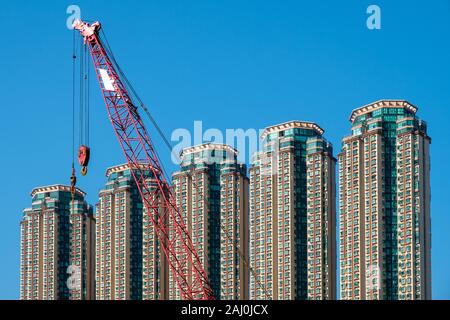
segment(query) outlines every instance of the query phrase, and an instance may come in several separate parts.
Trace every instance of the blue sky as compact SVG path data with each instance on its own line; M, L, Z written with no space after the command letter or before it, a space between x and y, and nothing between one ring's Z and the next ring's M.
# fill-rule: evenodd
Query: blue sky
M31 204L30 191L36 186L69 182L71 162L71 60L72 34L65 27L67 5L74 4L80 5L84 19L101 21L119 63L167 135L177 128L192 129L194 120L203 120L203 128L260 128L294 119L316 122L325 129L325 136L335 145L335 155L339 151L341 138L349 133L350 125L348 118L353 108L381 99L405 99L419 107L419 116L428 122L432 145L432 256L433 298L450 299L450 275L448 268L450 261L450 213L448 207L449 181L448 160L449 156L448 111L450 100L450 1L434 0L412 5L410 1L353 0L349 1L196 1L110 1L11 1L0 4L0 34L2 41L0 53L0 85L2 96L1 154L2 182L0 186L1 213L0 236L0 299L15 299L19 297L19 224L22 210ZM91 135L92 157L90 171L86 178L79 178L79 186L88 193L88 201L94 205L98 191L105 182L105 168L125 161L109 123L98 87L94 82L91 95ZM374 31L366 29L366 8L371 4L379 4L382 14L382 29ZM170 154L151 127L150 131L169 172L176 168L169 163Z

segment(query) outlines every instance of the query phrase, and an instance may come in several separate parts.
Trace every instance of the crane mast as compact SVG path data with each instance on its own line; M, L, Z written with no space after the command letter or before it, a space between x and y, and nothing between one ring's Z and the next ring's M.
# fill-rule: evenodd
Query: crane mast
M139 113L118 73L117 67L112 62L110 55L102 43L99 34L101 26L99 22L91 24L76 19L73 28L79 31L89 49L110 120L127 161L134 180L142 198L146 212L150 217L176 283L181 293L182 298L186 300L202 300L213 299L213 293L207 276L189 234L182 216L177 208L176 202L163 171L154 148ZM150 173L155 182L151 187L147 180Z

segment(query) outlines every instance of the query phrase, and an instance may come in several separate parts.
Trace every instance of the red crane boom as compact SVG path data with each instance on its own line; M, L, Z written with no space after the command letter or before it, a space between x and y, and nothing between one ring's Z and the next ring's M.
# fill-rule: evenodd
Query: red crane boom
M213 299L213 294L207 276L187 230L185 223L176 205L175 200L149 137L139 113L117 71L99 37L100 23L96 22L91 24L78 20L74 22L74 28L79 31L89 49L106 106L110 120L128 163L141 196L146 210L152 221L162 248L166 256L174 278L183 298L187 300L198 299ZM156 182L156 192L154 186L149 186L146 182L146 172L151 172ZM162 202L162 211L158 199Z

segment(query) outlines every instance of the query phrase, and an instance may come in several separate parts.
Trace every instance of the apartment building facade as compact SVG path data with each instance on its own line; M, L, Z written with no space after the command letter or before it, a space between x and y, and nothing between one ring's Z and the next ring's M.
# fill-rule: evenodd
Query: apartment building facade
M431 140L427 133L427 124L416 116L417 107L404 100L382 100L354 110L351 115L352 134L343 139L342 150L339 155L340 257L340 291L341 299L387 299L391 300L404 299L431 299L431 230L430 207L430 166L429 147Z
M245 262L248 254L248 179L246 175L246 166L237 162L237 151L227 145L208 143L184 149L181 154L180 170L174 173L172 177L176 202L193 243L209 279L215 297L222 299L248 299L248 269ZM170 275L170 299L182 299L181 293L174 281L173 275Z
M268 299L283 300L306 299L335 299L336 284L335 261L335 160L332 154L332 145L323 138L324 131L315 123L299 121L293 121L266 128L262 135L262 150L254 155L250 169L250 265L254 274L250 279L250 299Z
M20 264L20 300L42 300L93 299L95 282L94 281L92 251L95 245L93 234L94 221L92 207L88 205L84 199L85 193L79 189L75 189L74 200L72 202L71 186L54 185L35 188L32 192L32 206L24 210L22 219L20 223L21 233Z
M167 299L168 266L155 230L149 214L145 208L138 189L128 164L110 167L106 172L107 181L105 186L99 193L99 200L96 210L96 299L101 300L147 300ZM147 184L154 185L155 180L150 171L145 171ZM155 192L155 196L160 203L159 198ZM136 175L140 170L135 170Z

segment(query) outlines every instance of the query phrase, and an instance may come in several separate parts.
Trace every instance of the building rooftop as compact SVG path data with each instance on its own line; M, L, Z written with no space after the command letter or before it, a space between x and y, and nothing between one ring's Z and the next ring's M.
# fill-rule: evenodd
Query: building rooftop
M118 165L108 168L105 173L106 177L109 177L112 173L121 172L128 170L129 170L129 166L128 163L123 164L119 165ZM140 164L141 168L142 169L144 170L148 168L148 165L144 164Z
M293 121L286 122L281 124L279 124L265 128L261 136L264 139L267 135L272 133L294 128L307 129L316 131L318 134L322 135L325 131L319 126L315 123L312 122L302 121L293 120Z
M227 151L236 155L238 155L238 151L230 146L225 144L211 143L210 141L209 143L205 143L200 145L184 148L180 153L180 159L184 156L189 154L194 153L205 150L223 150Z
M56 192L60 191L65 192L71 192L71 187L66 185L57 184L55 185L45 186L34 188L31 193L32 198L33 197L37 194L41 193ZM87 194L78 188L76 188L76 192L84 197Z
M405 100L388 100L380 100L358 108L353 110L350 117L350 121L353 123L356 118L361 115L372 112L375 110L382 108L405 108L415 114L417 112L418 108Z

